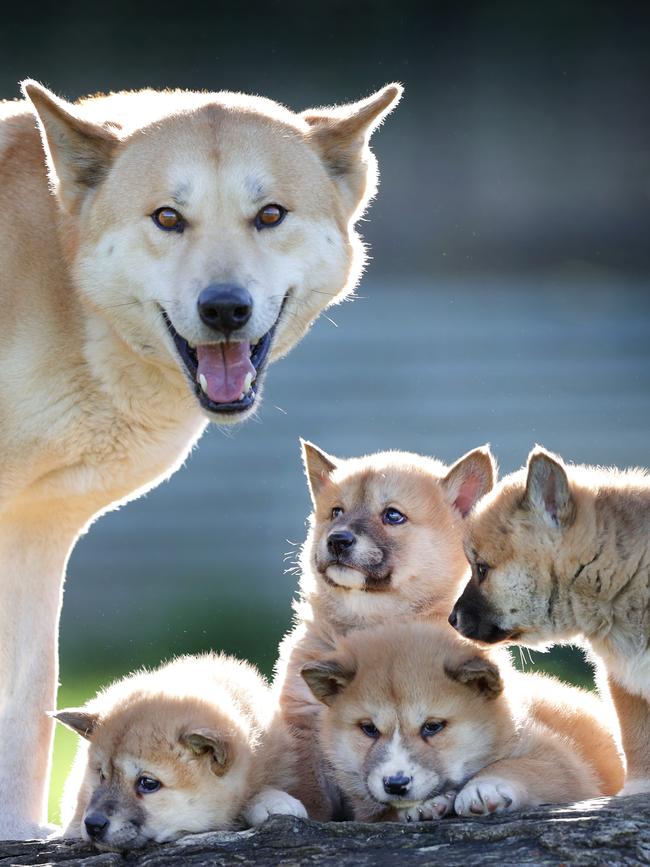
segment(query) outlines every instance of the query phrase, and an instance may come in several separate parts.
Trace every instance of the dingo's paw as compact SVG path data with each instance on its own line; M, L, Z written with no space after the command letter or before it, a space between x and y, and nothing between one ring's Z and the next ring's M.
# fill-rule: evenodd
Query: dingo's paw
M61 834L61 829L55 825L43 824L39 824L28 821L22 821L5 815L0 818L0 839L5 840L43 840L47 839L52 835Z
M490 778L471 779L456 797L454 807L457 814L463 816L482 815L497 812L508 812L516 810L524 806L525 800L521 792L516 785L509 781L496 777Z
M625 783L624 787L618 793L619 796L632 795L650 792L650 780L643 778L630 778Z
M290 815L302 818L307 818L307 811L301 802L287 793L278 789L268 788L263 790L251 800L244 812L244 816L250 826L255 827L260 825L272 815Z
M412 822L438 820L453 811L454 803L456 796L456 791L449 791L443 794L440 794L424 801L406 808L397 810L398 821L407 823Z

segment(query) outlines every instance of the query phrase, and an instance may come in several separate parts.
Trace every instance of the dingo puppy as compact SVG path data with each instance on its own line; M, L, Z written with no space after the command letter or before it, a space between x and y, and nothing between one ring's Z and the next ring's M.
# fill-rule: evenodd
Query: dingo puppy
M185 833L258 825L273 813L307 816L302 804L284 791L293 781L294 765L288 733L279 718L268 685L251 665L222 655L184 656L155 670L132 674L101 692L83 708L58 711L54 717L83 737L64 795L65 837L89 839L98 849L125 850L143 846L149 841L166 842Z
M529 456L527 468L504 478L498 487L477 505L468 522L467 550L473 576L455 606L450 621L464 635L485 642L511 641L535 647L555 642L586 642L605 663L614 702L618 712L629 773L624 792L650 791L650 539L650 480L643 470L626 471L580 466L565 466L560 458L537 447Z
M376 162L368 146L370 134L400 98L401 87L391 84L361 103L296 114L269 100L237 94L146 91L100 96L72 105L30 80L22 86L29 101L0 104L0 208L12 221L0 250L0 289L3 337L0 352L0 707L0 838L34 837L43 831L52 724L44 711L54 706L57 675L56 646L62 579L71 547L93 518L154 486L178 468L209 420L221 423L243 420L257 407L268 363L287 353L325 307L347 295L363 268L363 246L353 227L376 188Z
M387 452L349 460L336 459L304 441L301 448L314 508L309 534L301 554L300 598L295 607L296 625L281 644L275 682L284 716L295 732L301 772L296 793L313 819L329 819L342 813L337 793L323 773L313 724L321 709L299 675L303 664L330 651L337 637L357 628L382 623L391 618L445 618L468 570L462 546L462 520L468 504L492 486L496 470L489 448L475 450L449 469L436 459L400 452Z
M463 816L515 810L548 802L567 802L614 792L624 776L607 707L592 695L540 675L519 674L512 669L508 655L498 649L479 648L455 635L444 623L393 624L349 633L333 654L303 666L302 676L324 708L320 718L320 741L332 774L357 819L366 821L436 819L453 810ZM555 709L547 724L539 722L533 709L538 693ZM564 725L558 729L554 720L564 717Z

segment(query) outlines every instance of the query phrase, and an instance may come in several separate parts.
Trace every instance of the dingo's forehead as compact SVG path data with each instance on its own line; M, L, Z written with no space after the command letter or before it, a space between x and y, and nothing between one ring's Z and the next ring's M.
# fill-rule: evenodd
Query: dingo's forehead
M207 106L192 112L172 116L137 131L124 142L122 152L115 166L114 180L127 181L131 192L144 191L158 202L161 195L179 207L213 205L230 194L251 205L280 201L289 211L298 207L331 212L335 190L321 160L298 129L293 126L250 113L233 113L217 106Z

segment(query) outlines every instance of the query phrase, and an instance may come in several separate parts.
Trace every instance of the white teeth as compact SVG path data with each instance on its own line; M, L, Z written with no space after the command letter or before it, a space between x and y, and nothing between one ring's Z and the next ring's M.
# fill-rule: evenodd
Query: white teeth
M252 385L254 379L253 374L249 372L246 376L244 383L244 393L247 393L250 389Z
M199 384L202 390L206 395L207 393L208 386L207 384L207 380L204 374L200 374L199 377Z
M238 399L240 401L244 399L245 395L242 391Z

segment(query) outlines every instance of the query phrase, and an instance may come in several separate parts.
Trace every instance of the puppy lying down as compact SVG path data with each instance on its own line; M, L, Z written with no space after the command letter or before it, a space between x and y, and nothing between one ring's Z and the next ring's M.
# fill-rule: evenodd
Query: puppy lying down
M66 838L85 838L103 850L126 850L173 839L184 833L260 825L270 814L307 815L301 803L284 791L294 782L293 761L287 731L275 709L268 685L253 666L223 655L184 656L155 670L139 672L120 680L101 692L83 708L57 711L56 719L81 735L80 747L65 790L62 808Z
M594 695L541 675L521 674L514 671L504 650L480 648L457 636L447 624L419 622L390 625L350 632L333 654L305 665L301 674L316 698L325 706L319 720L321 744L334 779L356 819L364 821L404 821L437 819L453 811L462 816L515 810L544 803L561 803L615 793L622 783L624 772L615 734L616 726L612 709Z

